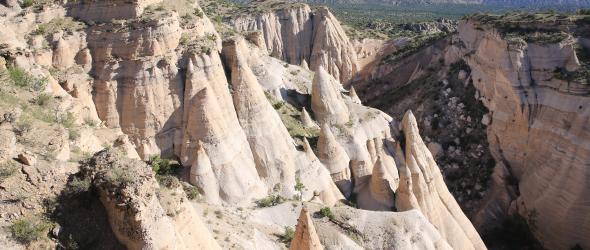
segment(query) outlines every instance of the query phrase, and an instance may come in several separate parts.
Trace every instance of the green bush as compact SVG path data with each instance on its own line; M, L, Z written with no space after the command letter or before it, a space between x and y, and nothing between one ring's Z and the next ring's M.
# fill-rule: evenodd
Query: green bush
M19 120L16 125L15 129L18 134L21 135L28 133L32 128L32 121L29 119L19 119Z
M81 135L79 130L75 129L74 130L73 128L68 130L68 136L69 140L73 141L79 139Z
M334 216L330 208L328 207L324 207L320 209L319 213L320 217L327 217L331 220L335 219L334 218Z
M297 191L301 192L305 186L304 185L301 181L300 178L296 178L296 183L294 187L296 191Z
M21 4L20 3L21 8L25 8L33 6L35 4L34 0L23 0Z
M91 185L91 183L90 179L86 178L78 177L74 177L67 185L67 193L72 194L77 194L81 193L86 192L90 189Z
M50 224L40 219L36 218L22 218L13 222L9 227L12 234L15 239L23 244L27 244L37 240L42 237L45 232L50 228Z
M199 188L198 188L194 186L188 186L184 188L185 194L186 192L187 197L189 200L193 200L198 199L201 195Z
M51 101L52 97L52 96L46 93L40 93L40 94L36 96L33 100L34 103L40 106L44 106L48 104Z
M75 118L73 113L69 112L68 112L64 115L60 115L62 116L57 117L56 122L57 122L63 126L65 128L69 129L73 127L75 122Z
M9 66L7 69L10 82L14 85L20 87L28 87L32 85L35 80L35 78L22 69L17 67Z
M107 174L105 178L106 180L112 184L119 186L125 183L129 183L133 181L133 175L127 169L121 168L115 168Z
M178 164L173 163L169 160L160 158L160 156L156 155L153 156L149 158L148 164L151 165L153 172L157 174L157 175L161 175L174 174L179 167L180 169L180 165Z
M18 169L18 166L11 161L10 161L0 164L0 183L17 173Z
M284 228L285 230L283 234L279 236L281 242L289 246L291 242L294 237L295 232L293 228L291 227L287 227L287 226Z
M285 200L284 198L279 195L274 195L272 194L268 196L255 202L257 205L257 206L262 208L265 207L270 207L278 205L284 202Z

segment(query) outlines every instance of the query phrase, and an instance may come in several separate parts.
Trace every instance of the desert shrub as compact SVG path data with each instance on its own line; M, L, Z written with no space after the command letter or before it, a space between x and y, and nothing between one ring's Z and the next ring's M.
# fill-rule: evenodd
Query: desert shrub
M320 209L319 214L321 218L326 217L333 221L334 217L334 216L330 208L328 207L324 207Z
M11 161L7 161L7 162L0 164L0 183L17 173L18 169L18 166Z
M56 118L56 122L57 122L63 126L65 128L69 129L73 127L75 122L75 117L73 113L69 112L66 113L57 117Z
M17 134L22 135L27 133L31 131L32 127L32 121L29 119L19 119L15 127L15 131Z
M187 186L184 188L185 194L186 192L187 197L189 200L193 200L198 199L201 195L201 194L198 187L192 186Z
M84 118L84 125L86 125L90 127L94 127L98 125L97 124L92 118L88 117Z
M27 244L37 240L42 237L45 232L50 228L50 224L42 220L34 218L22 218L14 221L9 227L13 237L18 241L24 244Z
M108 172L105 178L108 182L114 184L114 185L119 186L125 183L129 183L133 181L133 177L131 173L126 169L122 168L114 168L112 171Z
M188 33L182 33L180 39L179 43L182 45L187 45L189 41L189 37Z
M577 12L577 14L582 15L590 15L590 9L579 9Z
M278 205L284 202L285 200L284 198L279 195L277 195L271 194L266 197L255 202L257 205L257 206L262 208L265 207L270 207Z
M296 190L300 192L302 191L305 186L304 185L301 181L300 178L296 178L296 183L294 187L295 189Z
M163 175L172 174L176 172L176 170L181 166L178 164L173 163L169 160L160 158L160 156L156 155L153 156L149 158L148 164L151 165L153 172L157 174L158 175Z
M7 69L10 82L14 85L20 87L28 87L32 85L35 80L35 78L24 70L20 68L11 66L10 65Z
M47 105L51 100L52 98L52 96L46 93L40 93L40 94L36 96L33 100L33 101L36 105L43 106Z
M279 236L281 242L289 246L291 242L294 237L295 232L293 228L287 226L284 228L285 230L283 234Z
M25 8L33 6L35 4L34 0L23 0L20 5L22 7L20 8Z
M81 177L75 177L67 184L67 188L66 192L69 194L77 194L85 192L89 190L91 186L91 182L90 179Z
M79 139L81 135L79 130L77 129L73 129L73 128L68 130L68 136L69 140L73 141Z

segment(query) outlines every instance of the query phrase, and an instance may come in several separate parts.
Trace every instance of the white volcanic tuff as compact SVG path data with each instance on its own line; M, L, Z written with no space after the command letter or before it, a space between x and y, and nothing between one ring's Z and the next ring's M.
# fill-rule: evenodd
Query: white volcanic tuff
M345 197L349 197L352 191L352 187L351 175L349 165L350 158L349 158L344 149L335 138L327 124L323 124L321 128L320 134L317 145L318 157L323 164L324 164L331 174L333 180L345 196Z
M162 0L134 0L130 1L122 0L113 0L109 1L100 1L78 2L69 3L69 14L82 20L99 21L106 22L115 19L128 19L137 18L141 16L146 6L162 2Z
M336 86L337 83L321 66L314 76L312 87L311 105L315 115L320 124L326 123L331 125L334 124L342 124L347 123L350 119L348 109L343 100Z
M357 70L357 57L352 45L336 18L326 8L319 8L312 11L307 4L263 13L256 15L243 15L232 20L234 27L239 31L259 30L264 34L266 50L271 54L292 64L305 66L309 64L309 69L315 71L323 66L329 73L342 82L347 82L353 77Z
M189 182L202 190L203 195L207 203L214 204L219 204L221 201L219 195L219 184L217 183L217 179L212 169L211 162L207 154L202 145L199 145L196 154L196 159L192 165L190 169Z
M113 23L91 28L88 38L89 46L93 59L93 68L95 72L94 87L96 93L94 98L99 116L109 127L120 127L123 132L129 135L130 140L136 145L138 153L144 158L156 154L172 155L174 148L174 140L182 121L181 111L183 86L176 63L177 56L174 50L179 44L181 30L179 26L178 17L174 12L166 15L159 19L146 22L134 22L127 24L134 29L124 29L117 32L106 32L115 28Z
M474 227L463 213L455 200L448 190L438 167L427 147L423 142L419 134L416 120L410 110L405 114L402 124L402 128L405 138L405 165L400 168L400 185L396 194L396 206L398 210L403 211L413 209L417 209L422 212L431 223L436 226L441 234L454 249L487 249Z
M590 223L580 221L590 217L590 206L587 201L590 191L590 168L586 165L590 160L590 131L589 127L590 107L589 86L573 82L569 83L555 78L553 72L557 68L576 69L579 65L573 47L575 41L567 40L557 44L524 44L520 46L510 45L496 33L493 27L486 26L483 32L475 27L483 25L472 21L464 21L459 25L459 36L468 49L475 52L466 60L471 68L474 86L479 90L483 102L491 113L491 123L487 131L491 149L496 158L508 163L510 170L519 180L520 202L514 204L525 218L535 212L535 235L548 249L567 249L578 243L583 248L590 248Z
M295 145L281 119L265 96L263 90L242 55L240 49L240 41L227 42L224 48L224 55L231 69L231 78L234 104L240 123L246 134L251 148L259 175L266 183L268 189L272 190L276 185L280 185L282 194L287 197L291 197L294 193L296 167L294 162L295 156Z
M195 109L191 111L190 117L187 123L187 128L191 129L195 140L203 142L203 146L206 150L211 161L214 173L218 183L220 184L219 193L203 194L206 196L210 195L214 197L219 196L226 202L234 204L247 203L253 198L261 198L266 192L264 185L261 181L256 170L253 157L243 132L239 126L235 127L229 127L218 104L217 100L209 88L204 88L194 97Z

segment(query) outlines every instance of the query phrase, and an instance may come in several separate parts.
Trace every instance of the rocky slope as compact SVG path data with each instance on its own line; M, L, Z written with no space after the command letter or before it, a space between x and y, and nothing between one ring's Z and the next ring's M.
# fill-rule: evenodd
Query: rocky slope
M306 6L278 11L282 15L308 16L289 20L298 27L305 42L289 45L282 34L294 34L296 27L263 21L274 28L259 32L222 37L196 2L167 0L143 2L75 2L67 5L39 3L32 7L0 6L2 22L8 26L1 40L2 101L1 182L0 197L14 202L2 203L2 225L11 225L0 234L2 246L41 248L38 244L56 247L155 249L160 248L199 248L281 249L286 246L275 235L288 234L284 227L295 225L301 206L321 215L323 219L311 218L303 211L291 247L340 246L344 248L373 248L486 249L481 239L445 186L437 164L420 137L415 117L408 111L403 120L396 120L381 111L363 105L353 89L345 90L341 82L350 79L356 72L356 54L334 17L324 8L313 10ZM245 15L228 23L235 25L258 21L256 15ZM31 224L31 216L42 217L52 223ZM22 235L22 225L33 228L34 235ZM260 16L283 21L274 11ZM272 54L280 46L282 55ZM282 35L268 40L276 31Z

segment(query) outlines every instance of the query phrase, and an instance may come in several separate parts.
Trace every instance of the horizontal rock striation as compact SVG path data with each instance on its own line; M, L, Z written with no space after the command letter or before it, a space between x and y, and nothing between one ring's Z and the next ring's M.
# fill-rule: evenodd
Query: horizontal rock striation
M261 31L264 38L266 50L273 56L296 65L309 65L309 69L316 71L322 66L335 78L344 83L352 79L358 70L356 53L351 43L336 18L325 8L312 9L306 5L295 5L290 7L266 11L259 14L248 14L239 16L232 20L232 25L239 31L250 31L257 30Z

